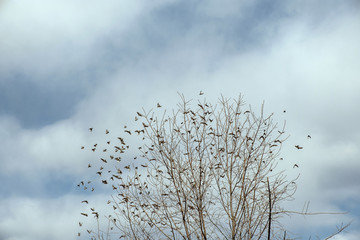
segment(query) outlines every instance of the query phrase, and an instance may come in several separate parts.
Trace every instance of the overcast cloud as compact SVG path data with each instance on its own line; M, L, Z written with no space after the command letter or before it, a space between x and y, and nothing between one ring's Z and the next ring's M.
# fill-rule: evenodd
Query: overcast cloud
M336 224L352 221L352 226L336 240L360 240L360 192L359 188L360 150L360 131L358 126L360 95L360 3L354 0L306 1L226 1L132 0L112 1L78 0L30 1L2 0L0 6L0 136L2 140L0 147L0 239L15 240L76 239L78 221L83 207L80 202L85 197L94 202L100 202L108 197L107 191L88 196L75 188L78 182L89 176L87 162L95 156L81 151L80 146L105 141L104 131L109 128L115 139L125 123L131 127L134 114L143 107L148 110L159 101L164 108L173 109L179 100L177 92L184 93L187 98L196 98L201 89L209 101L215 101L221 94L236 98L240 92L254 109L258 109L264 100L267 113L274 112L275 118L281 122L286 119L287 129L291 136L283 150L284 162L281 167L288 168L291 178L301 173L295 201L288 204L291 209L301 211L305 202L310 201L310 209L314 211L345 212L350 214L287 219L289 229L306 240L310 235L324 237L336 230ZM294 144L304 145L303 151L296 151ZM92 135L87 131L90 126L97 130ZM300 165L299 169L292 169L294 163ZM310 133L312 140L306 138Z

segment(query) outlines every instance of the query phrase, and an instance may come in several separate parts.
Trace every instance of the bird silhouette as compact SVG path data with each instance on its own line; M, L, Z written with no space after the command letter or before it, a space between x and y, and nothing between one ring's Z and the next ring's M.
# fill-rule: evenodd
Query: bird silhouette
M109 131L106 129L105 133L108 134L109 134Z
M296 148L300 150L301 149L302 149L304 148L298 145L295 145Z
M92 132L93 130L93 128L89 128L89 131Z
M157 105L158 108L162 107L158 102Z
M199 94L199 95L203 95L204 94L201 90Z
M311 139L311 136L309 135L306 136L308 137L306 138Z
M84 149L84 146L81 146L81 149Z
M300 167L296 164L294 164L293 168L297 167L296 168Z

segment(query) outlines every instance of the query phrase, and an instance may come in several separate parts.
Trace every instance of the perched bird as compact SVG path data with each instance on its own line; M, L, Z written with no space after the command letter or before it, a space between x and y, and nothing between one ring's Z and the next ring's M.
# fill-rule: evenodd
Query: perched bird
M294 164L293 168L297 167L296 168L300 167L296 164Z
M302 149L304 148L298 145L296 145L294 146L298 149Z

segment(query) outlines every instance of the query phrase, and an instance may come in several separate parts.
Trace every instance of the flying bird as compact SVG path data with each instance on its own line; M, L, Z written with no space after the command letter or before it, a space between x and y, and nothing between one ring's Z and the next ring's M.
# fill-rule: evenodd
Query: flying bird
M295 145L296 148L300 150L301 149L302 149L304 148L298 145Z
M88 204L88 201L86 200L84 200L80 203L84 203Z
M158 108L162 107L158 102L157 105Z
M108 134L109 134L109 131L106 129L105 133Z
M294 164L293 168L297 167L296 168L300 167L296 164Z
M204 94L201 90L199 94L199 95L203 95Z
M127 130L123 131L131 135L131 131L129 130Z
M93 128L89 128L89 131L92 132L93 130Z
M137 112L137 115L141 117L143 116L141 113Z
M306 138L311 139L311 136L309 135L306 136L308 137Z
M81 149L84 149L84 146L81 146Z
M84 213L81 213L81 215L88 217L88 214Z

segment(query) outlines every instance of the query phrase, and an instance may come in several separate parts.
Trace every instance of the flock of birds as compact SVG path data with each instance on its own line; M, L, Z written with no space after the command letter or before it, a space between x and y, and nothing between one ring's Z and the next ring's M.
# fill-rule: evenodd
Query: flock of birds
M107 185L112 185L112 189L116 190L120 187L127 187L123 184L115 184L116 179L118 180L122 180L122 175L123 171L119 168L116 167L116 171L110 170L104 170L105 165L101 165L97 171L96 169L96 174L103 178L100 180L102 184ZM127 145L122 137L118 137L119 142L113 146L114 153L109 155L109 159L100 158L102 164L107 164L111 160L118 162L121 162L121 156L113 156L117 153L125 153L126 150L129 149L129 145ZM82 181L76 185L79 187L81 187L85 190L90 189L92 193L95 189L94 186L89 186L93 181ZM81 212L81 216L88 217L91 215L98 219L99 217L99 212L95 211L95 207L90 207L91 212L89 213ZM91 146L91 151L94 152L97 150L98 144L96 143ZM137 116L135 116L135 122L141 117L145 116L137 111ZM124 126L124 132L132 136L131 130L127 129L127 126ZM139 130L134 131L138 135L145 133L144 129ZM304 148L299 145L295 145L296 150L301 150ZM103 148L101 152L106 152L111 151L109 148ZM131 165L127 165L123 168L130 171ZM81 203L88 205L89 201L84 199ZM111 140L106 141L106 145L111 146ZM292 168L299 168L299 164L294 164ZM88 132L93 132L95 128L90 127ZM141 167L145 168L149 165L145 164L140 164ZM111 132L106 128L105 133L106 135ZM91 168L94 166L90 163L86 167ZM86 230L89 234L93 233L92 230ZM159 102L156 107L160 108L162 107ZM79 226L82 227L83 223L79 221ZM199 95L204 95L204 92L200 91ZM311 139L311 135L307 135L307 139ZM143 124L144 128L148 127L144 122ZM84 150L86 146L81 146L81 149ZM110 204L112 202L110 200L106 203ZM114 211L117 207L113 205ZM78 236L82 235L79 231ZM285 109L282 113L286 113ZM107 180L106 176L110 176ZM135 160L138 157L134 157ZM280 160L284 160L281 157ZM139 169L136 166L135 169ZM115 221L117 219L112 219ZM114 182L114 184L110 183Z

